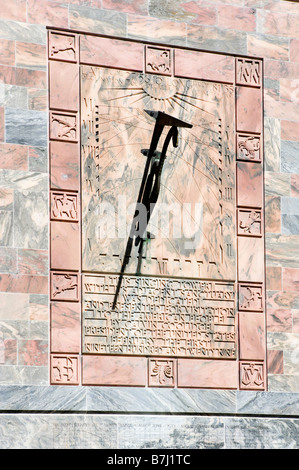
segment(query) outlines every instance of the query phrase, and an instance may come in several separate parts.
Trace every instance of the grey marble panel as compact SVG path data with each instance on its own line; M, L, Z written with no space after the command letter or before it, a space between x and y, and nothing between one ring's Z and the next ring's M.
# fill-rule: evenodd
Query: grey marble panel
M5 19L0 19L0 38L5 39L14 40L38 44L46 44L47 36L47 32L46 27L38 24L33 24L25 23L14 21L9 21Z
M296 215L282 214L281 225L281 233L284 235L299 235L299 215Z
M121 388L111 387L87 387L87 408L91 411L135 412L192 413L235 413L235 391L176 389L151 388L149 389L126 387Z
M15 206L14 245L23 248L48 249L48 196L46 192L28 191L15 191Z
M8 170L4 169L0 171L0 187L10 189L29 190L48 191L48 175L46 174L34 172L30 172L18 170Z
M266 257L268 264L272 266L291 267L295 268L299 266L299 256L298 258L299 251L298 236L294 235L266 234ZM286 301L286 297L284 301Z
M51 386L0 386L0 394L1 398L0 403L0 409L3 410L28 411L73 411L86 411L86 391L85 387Z
M299 202L298 198L286 197L282 197L281 200L281 210L282 214L297 215L299 215ZM299 154L298 157L299 159Z
M27 339L30 337L30 330L29 321L25 320L11 320L7 319L6 321L2 320L0 323L0 329L3 334L5 338L16 339L20 340Z
M5 85L5 93L4 106L8 107L9 108L16 108L27 109L28 105L27 89L28 88L19 86L11 85Z
M286 196L290 196L290 176L291 175L277 172L265 171L265 195Z
M0 272L3 273L16 273L17 271L17 250L14 248L9 247L5 246L7 247L0 247Z
M213 449L224 448L224 426L222 418L210 417L163 416L118 416L118 442L119 448L126 449L152 449L156 448L161 449Z
M109 449L117 448L117 427L116 418L105 416L75 415L60 415L38 414L13 415L2 414L0 417L0 448L5 449L73 449L77 448L86 449Z
M40 386L49 384L49 370L48 366L43 366L9 365L0 365L0 385L15 387L15 384L21 385Z
M69 5L69 17L70 27L73 29L87 30L90 32L95 32L98 34L115 35L125 37L127 32L126 29L127 23L125 14L114 10L103 10L92 8L85 6Z
M299 445L299 419L288 419L270 418L266 419L258 418L225 418L226 449L297 449Z
M43 147L35 147L33 152L29 152L29 169L30 171L43 172L48 172L48 159L47 148Z
M299 375L277 374L272 374L274 375L269 375L268 380L268 388L270 391L277 392L283 392L281 393L290 392L299 393Z
M298 174L299 172L299 157L298 159L299 151L299 142L287 141L281 141L281 171L289 173Z
M237 33L234 31L222 28L211 28L207 26L197 25L187 25L187 46L210 51L215 51L224 53L247 54L247 38L246 33L242 32Z
M179 0L175 0L163 2L159 0L149 0L149 4L148 7L149 11L149 15L159 18L163 18L168 20L170 19L174 21L195 22L198 16L197 12L188 11L182 8L182 2Z
M279 172L280 170L280 120L272 118L265 117L264 122L264 157L265 169L266 171ZM273 83L270 84L273 85Z
M19 144L45 147L47 144L47 113L40 111L16 109L12 108L7 108L5 112L5 124L6 140L7 142Z
M299 444L298 419L288 418L217 417L195 416L141 416L73 414L29 414L10 414L2 413L0 417L0 449L182 449L297 449Z
M268 392L263 392L245 391L247 392L237 391L237 414L258 415L290 415L299 416L299 393L290 393Z
M12 246L13 240L13 213L10 211L0 211L0 245L3 246Z
M266 415L299 416L299 393L239 391L210 390L176 389L151 389L131 387L85 387L55 386L36 386L0 385L0 409L4 411L87 411L93 413L99 412L122 413L153 413L194 414L198 413L220 415Z

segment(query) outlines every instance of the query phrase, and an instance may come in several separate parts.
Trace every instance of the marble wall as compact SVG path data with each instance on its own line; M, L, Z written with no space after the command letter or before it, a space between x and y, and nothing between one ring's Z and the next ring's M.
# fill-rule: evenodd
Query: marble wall
M7 0L0 5L0 305L0 384L47 385L49 381L48 251L49 245L48 209L48 160L47 137L48 114L47 63L47 27L67 28L94 33L220 52L264 58L265 204L267 306L267 331L269 391L299 392L299 298L298 293L299 253L299 211L298 207L299 187L299 80L299 3L283 0L222 0L201 2L174 0L167 2L152 0L60 0Z

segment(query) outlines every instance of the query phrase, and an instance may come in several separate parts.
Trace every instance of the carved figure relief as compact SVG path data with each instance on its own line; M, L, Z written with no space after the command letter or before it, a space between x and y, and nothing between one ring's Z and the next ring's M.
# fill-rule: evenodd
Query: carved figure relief
M78 220L77 194L75 194L64 192L59 193L55 192L51 192L51 216L52 220L59 220L70 221L74 222Z
M75 62L77 58L77 51L76 36L71 34L64 34L53 32L53 31L49 33L49 58L52 59L67 61Z
M259 136L251 135L243 135L239 134L238 137L238 144L237 155L238 159L243 160L261 161L260 160L260 138Z
M259 86L261 77L261 64L259 60L255 60L239 58L237 60L237 71L236 69L237 77L237 84L255 86Z
M150 359L149 383L150 386L170 386L170 387L175 385L175 360L162 360L158 359L156 360Z
M262 219L261 210L238 209L238 235L258 236L262 236Z
M65 114L55 112L51 112L50 119L50 130L51 138L53 139L73 142L77 142L77 118L76 114L71 113Z
M52 355L51 360L51 382L54 384L78 384L78 356L60 355Z
M72 273L57 273L53 272L55 273L51 273L51 296L52 300L60 300L77 301L79 293L79 285L78 274Z
M240 389L248 389L259 390L265 388L264 369L264 365L262 363L250 362L242 362L240 365Z
M239 310L244 311L263 311L263 303L262 286L246 285L239 285Z
M146 72L151 73L155 73L169 75L171 74L171 49L164 49L156 47L146 46Z

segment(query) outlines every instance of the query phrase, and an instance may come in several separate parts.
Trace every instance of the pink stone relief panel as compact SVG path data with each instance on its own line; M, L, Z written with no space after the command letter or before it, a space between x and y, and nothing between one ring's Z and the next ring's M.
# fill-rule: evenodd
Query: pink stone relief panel
M262 61L205 52L180 49L168 46L152 45L92 35L49 30L49 69L50 107L49 113L50 163L51 293L51 384L72 384L114 386L211 388L261 390L266 389L264 299L264 255L263 178ZM116 69L115 74L136 72L135 81L140 74L158 75L157 80L170 81L176 77L202 81L214 82L215 93L222 93L236 98L231 107L236 120L232 139L235 152L235 160L226 152L223 162L220 157L225 150L225 133L220 122L216 123L219 140L215 153L224 165L230 165L236 176L236 188L225 184L220 192L225 202L237 216L234 237L235 249L231 243L221 246L219 259L232 256L232 251L237 251L236 307L239 313L220 312L222 304L218 305L217 341L227 341L227 349L233 344L239 345L239 351L229 359L220 358L193 359L171 356L126 355L97 353L92 354L82 353L81 336L81 226L80 149L80 103L79 80L91 81L97 67ZM222 321L229 326L224 340L222 338ZM163 100L163 92L155 90L154 97L159 101ZM95 146L99 140L99 128L94 132ZM214 159L210 171L212 177L216 167ZM216 170L217 185L222 177ZM201 103L205 111L208 105ZM235 332L235 316L238 321Z
M80 278L81 261L80 256L80 190L79 176L80 170L78 141L80 136L78 125L79 99L79 39L77 34L55 31L49 31L48 35L49 67L49 100L50 112L49 116L50 194L50 261L51 275L50 279L51 321L51 383L65 385L78 385L80 381L80 373L81 327Z

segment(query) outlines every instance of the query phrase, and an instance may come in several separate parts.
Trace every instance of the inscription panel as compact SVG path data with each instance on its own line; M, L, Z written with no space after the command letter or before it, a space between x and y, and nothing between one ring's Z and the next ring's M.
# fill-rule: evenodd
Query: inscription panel
M118 276L111 274L94 275L84 274L83 279L83 352L93 354L115 354L206 358L236 358L235 307L235 292L234 283L224 283L204 280L140 277L124 275L115 310L113 304L118 280Z

